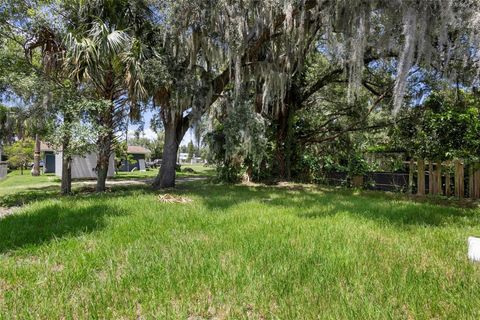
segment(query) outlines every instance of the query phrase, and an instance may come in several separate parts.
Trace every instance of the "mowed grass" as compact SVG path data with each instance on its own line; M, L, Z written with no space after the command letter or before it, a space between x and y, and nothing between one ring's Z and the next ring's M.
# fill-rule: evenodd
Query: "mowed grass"
M19 213L0 220L0 319L7 319L278 319L428 319L435 318L480 319L480 266L467 261L466 240L469 235L480 235L480 215L478 209L465 209L410 202L380 194L330 189L310 189L303 190L269 187L223 186L195 182L183 185L173 193L190 198L194 201L186 204L161 203L158 194L147 189L118 189L105 195L79 194L73 197L47 199L30 204Z
M21 174L20 170L16 170L9 173L6 178L0 180L0 196L24 191L30 188L42 188L52 186L60 185L60 179L53 174L48 174L37 177L33 177L30 172L30 170L24 170L23 175Z
M21 204L28 202L32 199L38 199L47 198L58 193L61 182L60 178L52 174L43 174L37 177L32 176L29 170L24 170L23 176L18 169L9 173L5 179L0 180L0 207L10 204L17 203ZM117 172L114 177L107 180L107 186L109 181L126 181L143 180L148 181L152 180L158 175L159 169L152 169L147 171ZM203 177L210 177L214 175L215 168L201 164L182 165L183 170L187 168L192 169L194 172L177 172L176 175L178 178ZM88 180L74 179L72 186L74 192L85 187L85 184L94 184L95 180Z
M191 177L198 176L209 177L214 175L215 171L214 167L201 164L181 164L181 171L176 173L176 177ZM114 178L117 179L154 179L158 174L159 170L158 168L154 168L146 171L121 172L117 173ZM188 172L182 171L186 169L192 169L194 172Z

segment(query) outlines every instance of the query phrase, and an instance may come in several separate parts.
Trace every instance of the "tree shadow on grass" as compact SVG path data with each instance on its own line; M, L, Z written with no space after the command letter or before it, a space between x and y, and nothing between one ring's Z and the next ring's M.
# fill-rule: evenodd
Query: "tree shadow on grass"
M0 219L0 254L27 247L34 246L38 246L57 238L77 236L81 234L90 233L94 231L103 229L106 225L106 218L110 216L118 216L126 214L117 208L110 206L101 204L85 206L70 206L67 202L59 204L50 204L38 209L32 208L27 212L23 214L16 214Z
M308 219L317 219L329 217L340 214L346 214L361 219L368 219L386 225L393 225L400 228L408 228L412 226L430 226L434 227L447 226L480 226L480 214L479 210L446 206L428 203L419 203L406 199L402 199L385 194L378 193L362 193L351 190L317 189L312 190L297 188L293 188L234 186L215 186L214 185L188 189L188 192L200 197L207 208L214 210L225 210L233 206L252 201L261 202L268 206L295 212L298 217Z
M49 186L47 187L37 187L27 188L17 192L0 196L0 206L5 207L17 207L25 205L33 202L38 201L49 199L59 196L58 187L54 186Z
M322 210L308 210L304 212L300 212L296 215L303 218L319 218L329 216L327 215L345 214L362 219L369 219L386 225L390 224L401 228L415 226L428 226L432 227L451 226L478 226L480 223L480 212L474 209L451 207L430 203L420 203L410 200L393 197L379 193L357 193L353 191L343 190L336 192L331 190L325 191L320 195L313 193L305 192L303 196L306 205L315 208L320 204ZM277 199L276 206L281 203L283 199Z
M21 191L0 196L0 207L20 207L34 202L57 198L73 199L77 198L97 196L118 197L124 196L134 192L151 192L151 191L148 185L139 185L125 186L119 185L108 188L106 193L101 194L95 193L95 186L76 186L73 190L73 195L65 196L61 195L58 186L36 187L27 188Z

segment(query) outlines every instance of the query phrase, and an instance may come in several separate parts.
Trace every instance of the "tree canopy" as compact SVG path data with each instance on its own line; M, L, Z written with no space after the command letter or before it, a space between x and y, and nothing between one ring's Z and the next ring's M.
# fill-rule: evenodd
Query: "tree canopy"
M480 4L476 0L446 1L381 0L357 1L286 0L246 1L163 0L135 1L86 0L50 1L30 0L7 1L0 6L0 30L2 48L0 52L0 87L3 99L19 99L36 111L35 123L65 121L68 111L57 108L58 91L74 92L79 101L90 101L98 107L80 111L88 116L81 119L95 126L97 153L98 191L104 191L109 158L121 140L121 134L129 120L138 121L147 110L154 112L160 121L154 126L163 130L163 162L154 187L170 187L175 185L175 169L178 149L187 130L207 121L206 131L211 158L221 167L235 167L238 174L244 169L287 179L301 171L302 159L342 144L347 158L356 159L349 150L365 148L358 141L369 141L381 131L393 138L386 128L409 126L407 119L421 109L423 123L415 126L416 141L421 141L420 132L436 132L442 151L430 144L431 150L419 151L440 157L463 154L467 151L445 151L446 136L461 127L474 128L476 101L472 94L479 81ZM438 112L429 111L439 98L452 107ZM438 89L440 82L456 94L443 95ZM473 142L477 129L467 129L465 139ZM468 145L468 152L476 152L476 146ZM78 118L66 123L71 126L78 122ZM403 138L408 130L400 129Z

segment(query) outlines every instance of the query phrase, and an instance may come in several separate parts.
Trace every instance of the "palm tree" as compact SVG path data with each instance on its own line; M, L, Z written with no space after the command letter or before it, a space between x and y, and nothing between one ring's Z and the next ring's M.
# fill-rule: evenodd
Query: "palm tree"
M89 28L76 37L72 32L68 35L66 43L67 48L65 64L70 70L71 77L78 83L90 88L94 98L103 101L102 107L94 111L92 115L99 128L97 143L98 150L97 171L97 192L105 192L105 184L108 172L109 162L113 149L114 137L115 132L123 118L127 104L136 105L137 101L146 97L146 92L143 86L143 77L141 63L143 58L142 49L139 41L125 31L115 29L104 21L98 20L90 24Z

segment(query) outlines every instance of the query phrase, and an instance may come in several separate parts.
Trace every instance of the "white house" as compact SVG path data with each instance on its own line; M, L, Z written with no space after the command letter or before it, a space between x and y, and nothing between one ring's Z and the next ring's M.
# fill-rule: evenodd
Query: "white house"
M188 163L193 164L202 163L206 162L200 157L198 157L194 154L192 158L188 162L188 153L179 153L178 158L178 162L181 163L185 164Z
M72 158L72 162L71 166L72 170L72 179L96 179L97 177L96 169L97 165L97 153L91 153L84 156L75 156ZM62 152L60 152L55 154L55 172L56 176L61 177L62 175ZM115 173L114 158L113 153L110 157L108 173L108 177L113 177Z
M178 162L181 163L185 163L187 161L188 157L188 153L179 153L178 158Z

